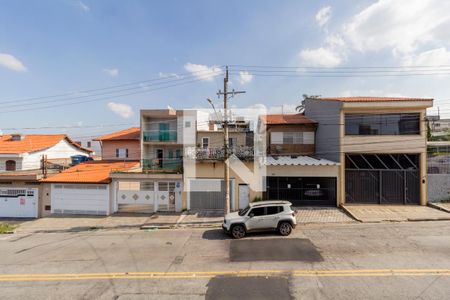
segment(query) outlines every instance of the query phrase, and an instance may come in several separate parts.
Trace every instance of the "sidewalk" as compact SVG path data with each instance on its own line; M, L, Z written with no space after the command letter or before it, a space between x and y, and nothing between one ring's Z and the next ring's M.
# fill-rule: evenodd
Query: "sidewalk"
M449 213L425 206L413 205L382 205L376 204L372 205L356 204L344 204L342 207L347 213L360 222L382 222L389 221L393 222L416 221L427 221L446 220L450 220L450 215Z
M7 223L17 224L18 226L15 231L17 233L38 233L43 232L47 233L58 232L76 232L103 229L134 229L138 228L148 220L151 216L148 214L117 214L109 216L73 216L69 215L61 216L53 216L21 222L15 221L4 221Z
M148 219L145 224L141 225L141 229L157 229L180 228L191 227L195 228L210 227L220 227L222 223L223 219L223 212L220 210L204 210L200 211L186 211L180 214L158 214Z

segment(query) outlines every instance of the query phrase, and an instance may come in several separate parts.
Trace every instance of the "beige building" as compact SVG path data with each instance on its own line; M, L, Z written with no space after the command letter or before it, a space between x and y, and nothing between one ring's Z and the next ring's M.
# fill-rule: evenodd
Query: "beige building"
M224 134L222 128L211 122L206 126L198 126L196 134L195 145L186 148L186 154L184 158L184 180L186 188L185 199L187 209L223 209L225 196L224 173ZM243 164L239 166L249 172L253 172L254 166L253 131L251 131L249 122L245 121L241 118L236 118L236 120L229 123L229 153L235 155ZM247 176L243 176L232 167L230 167L230 206L231 210L237 210L246 206L257 197L261 197L261 192L255 190Z
M305 100L305 115L318 122L316 137L316 153L328 159L340 162L339 176L340 180L339 194L340 204L347 203L415 204L427 205L427 170L426 147L426 109L432 106L434 99L410 98L364 97L336 97L334 98L310 98Z
M115 132L97 138L93 141L97 141L101 143L101 160L141 160L140 133L140 128L133 127L127 129Z
M274 114L261 116L257 131L265 134L266 140L267 156L264 162L266 168L264 200L288 200L296 206L338 206L339 184L339 163L317 156L315 152L315 141L317 124L315 120L308 118L302 113L296 114Z

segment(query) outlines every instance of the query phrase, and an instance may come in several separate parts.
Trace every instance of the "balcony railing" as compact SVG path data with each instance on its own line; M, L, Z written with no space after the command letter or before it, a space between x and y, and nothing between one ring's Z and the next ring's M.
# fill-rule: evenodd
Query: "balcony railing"
M177 140L177 131L175 130L154 130L152 131L144 131L143 134L143 138L144 142L176 142Z
M182 166L182 158L165 158L161 159L144 159L141 161L142 167L144 171L164 171L177 172L181 172Z
M188 147L184 149L186 158L190 159L203 160L224 160L224 148L204 148ZM231 147L229 150L229 155L233 154L240 159L244 160L249 159L254 159L254 147L240 146L238 147Z

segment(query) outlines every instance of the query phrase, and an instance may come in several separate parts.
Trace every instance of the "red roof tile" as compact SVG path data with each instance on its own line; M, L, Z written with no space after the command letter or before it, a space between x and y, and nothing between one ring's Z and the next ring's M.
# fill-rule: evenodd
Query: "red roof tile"
M128 161L124 162L116 161L90 161L88 162L82 163L72 167L56 175L50 177L46 179L42 180L42 182L57 183L108 183L111 181L110 176L111 171L125 171L139 166L139 162L135 161Z
M140 128L138 127L132 127L127 129L115 132L99 137L95 139L96 141L115 140L140 140Z
M419 98L397 97L378 97L358 96L354 96L352 97L321 97L316 99L321 100L337 101L346 102L377 102L408 101L431 101L434 99L430 98Z
M21 140L13 140L11 135L4 135L0 136L0 154L16 154L34 152L46 149L51 147L55 145L61 141L61 140L66 139L69 143L78 148L87 152L92 152L92 150L84 148L80 146L74 142L64 134L52 135L43 135L34 134L30 135L24 135Z
M261 116L261 119L264 124L269 125L295 124L316 124L317 122L313 120L306 118L303 114L299 113L297 114L273 114L265 115Z

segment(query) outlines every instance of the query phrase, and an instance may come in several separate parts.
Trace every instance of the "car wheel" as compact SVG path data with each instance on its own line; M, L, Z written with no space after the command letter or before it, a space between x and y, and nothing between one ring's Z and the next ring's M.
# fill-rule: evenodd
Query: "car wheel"
M240 225L236 225L232 227L231 233L233 238L238 239L242 238L246 235L246 231L244 227L245 226Z
M278 229L279 233L283 236L289 236L292 231L292 227L290 223L288 222L282 222L281 224L280 222Z

